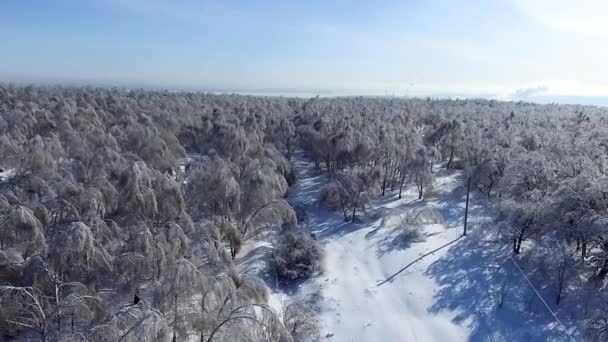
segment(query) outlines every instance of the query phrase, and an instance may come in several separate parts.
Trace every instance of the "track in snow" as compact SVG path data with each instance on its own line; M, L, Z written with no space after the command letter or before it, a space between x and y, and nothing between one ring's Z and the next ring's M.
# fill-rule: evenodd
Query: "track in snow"
M559 341L568 339L544 317L533 318L506 305L498 311L496 298L498 289L512 274L508 269L496 267L500 258L504 257L504 250L484 244L478 235L458 240L464 206L462 183L458 174L439 169L435 173L434 192L425 200L417 200L417 194L411 189L399 200L394 194L375 200L362 218L362 223L345 223L342 214L327 211L317 206L319 191L327 181L326 176L314 170L314 164L299 153L294 157L299 176L298 182L290 191L290 202L307 208L308 218L303 225L316 235L324 247L324 273L302 285L298 293L305 294L319 291L322 298L320 306L323 338L332 341ZM443 223L422 225L424 241L405 244L394 238L399 231L399 220L386 220L385 225L376 213L397 214L428 207L443 213ZM480 217L482 210L479 206L472 206L472 221Z

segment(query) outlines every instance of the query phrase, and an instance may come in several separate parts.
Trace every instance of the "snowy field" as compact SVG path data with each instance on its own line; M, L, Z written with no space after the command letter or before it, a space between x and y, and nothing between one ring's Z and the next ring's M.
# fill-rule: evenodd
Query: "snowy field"
M356 224L344 222L342 214L321 209L317 204L319 190L327 181L326 176L316 172L313 165L300 154L295 162L300 175L298 182L290 191L290 201L307 209L308 219L300 225L315 234L324 247L324 273L292 290L279 289L267 267L272 249L272 238L248 243L240 261L240 270L261 276L272 289L270 303L279 313L283 303L293 296L320 295L320 318L322 325L322 340L335 341L572 341L572 329L560 326L537 298L524 295L528 286L509 258L510 250L496 241L491 229L483 229L489 233L481 234L484 208L472 201L469 219L469 234L461 239L464 208L464 190L459 174L436 167L434 189L422 200L418 200L415 189L409 188L399 200L395 193L376 199ZM403 239L403 227L406 221L414 222L421 236L416 239Z

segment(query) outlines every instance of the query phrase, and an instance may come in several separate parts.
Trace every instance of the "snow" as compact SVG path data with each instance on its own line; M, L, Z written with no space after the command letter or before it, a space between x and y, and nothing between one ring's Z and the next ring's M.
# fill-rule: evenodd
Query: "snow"
M278 287L277 281L271 266L273 244L269 241L273 240L271 232L262 237L254 240L249 240L243 244L240 254L241 256L237 258L237 267L240 273L244 276L255 276L261 278L269 288L270 291L268 300L268 304L281 318L283 310L283 305L285 301L289 300L289 296Z
M302 171L299 187L293 190L299 195L298 202L308 204L310 225L324 243L325 256L324 263L325 275L304 286L320 288L322 297L321 318L323 325L323 336L329 336L336 341L443 341L466 340L468 333L467 326L453 323L456 312L433 312L429 310L438 287L436 283L424 273L428 266L446 251L437 251L435 255L422 260L388 281L383 283L410 261L429 251L436 249L454 240L457 236L457 231L442 224L420 224L425 242L414 242L411 246L399 239L400 215L423 208L434 208L432 203L417 200L414 191L407 191L401 200L393 196L375 201L369 211L379 211L382 215L366 215L378 218L360 224L344 223L342 216L316 207L315 203L320 186L325 182L324 176L310 175L311 165L300 159L297 166ZM445 187L454 186L456 182L455 176L439 180Z
M326 176L314 169L314 165L300 153L294 158L299 174L298 183L290 189L289 199L292 204L307 208L307 221L300 224L302 229L308 229L321 241L324 251L323 273L299 286L295 291L286 292L278 288L265 268L263 253L270 255L272 248L271 240L247 243L239 265L241 270L260 274L271 288L270 305L280 313L284 301L314 293L320 293L320 316L323 340L334 341L566 341L572 340L545 310L539 306L536 313L526 312L525 307L531 307L537 300L534 296L530 297L525 280L508 260L509 253L508 246L494 241L495 237L481 229L485 216L484 206L472 201L469 213L469 235L461 238L464 209L464 190L461 176L438 166L435 171L434 189L420 201L413 187L405 191L402 199L391 193L374 201L358 223L345 223L342 214L319 208L317 202L320 189L327 181ZM400 239L403 216L417 214L431 219L416 222L424 238L414 241ZM505 292L505 304L499 306L498 297ZM506 283L512 292L503 291Z
M0 182L2 182L6 181L15 176L15 170L13 169L6 169L0 168Z

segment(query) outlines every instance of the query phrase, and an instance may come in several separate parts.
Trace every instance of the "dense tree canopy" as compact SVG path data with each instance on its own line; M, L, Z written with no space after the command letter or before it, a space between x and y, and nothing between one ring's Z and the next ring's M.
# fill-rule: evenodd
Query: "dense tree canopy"
M527 254L553 271L557 303L584 285L573 286L575 274L605 299L603 285L608 273L608 120L605 108L488 101L379 98L281 98L133 90L0 85L0 284L0 333L9 336L29 336L46 340L85 336L89 341L132 340L145 335L150 341L181 340L194 333L202 341L264 340L285 341L318 335L300 330L293 319L312 316L310 307L300 304L289 307L282 322L266 305L263 284L254 279L240 276L233 266L244 242L265 228L284 232L276 255L277 269L285 279L311 276L321 255L313 239L297 230L294 211L284 199L289 185L297 181L291 159L296 149L301 149L330 180L321 193L320 204L342 212L346 221L364 216L369 199L394 191L400 196L406 185L414 185L422 201L432 188L434 166L444 162L448 169L462 169L472 189L478 189L494 206L502 241L516 254ZM590 326L600 330L602 312L589 312Z

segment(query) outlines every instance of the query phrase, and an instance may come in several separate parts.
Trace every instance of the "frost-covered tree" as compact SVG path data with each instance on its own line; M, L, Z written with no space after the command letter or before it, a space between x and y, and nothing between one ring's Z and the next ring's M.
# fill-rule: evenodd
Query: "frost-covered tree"
M198 287L202 287L208 283L203 273L199 271L195 265L185 259L178 259L165 274L155 295L155 300L169 322L173 341L175 341L187 339L188 331L191 330L191 323L188 318L195 310L196 306L192 304L192 299L197 293Z
M297 231L290 231L282 235L276 245L273 254L274 267L279 278L286 281L292 281L298 279L306 279L314 275L320 269L320 265L322 254L318 242L305 233Z
M319 321L317 317L317 310L314 303L314 297L303 298L305 299L294 300L285 304L282 313L284 325L287 329L293 338L294 342L298 342L317 341L320 337Z
M607 215L608 125L606 108L487 100L392 98L285 98L92 88L0 85L0 283L27 291L60 314L47 314L47 339L67 339L82 334L88 340L170 339L188 334L204 341L260 340L277 341L297 340L302 325L278 317L265 306L260 284L239 276L233 265L243 244L269 228L281 237L293 237L296 219L284 197L289 186L297 182L292 159L305 157L332 180L321 190L320 204L342 212L346 220L356 220L375 196L414 185L423 199L439 165L461 173L471 198L479 191L486 196L506 244L527 263L521 263L561 305L583 290L601 296L608 273ZM177 316L168 294L160 305L152 296L167 289L178 265L192 264L205 278L181 297ZM296 236L284 260L298 270L300 257L311 254L305 236ZM7 301L14 322L44 322ZM590 309L585 320L601 334L602 309ZM1 323L15 334L41 335L42 325L20 329ZM73 316L76 329L64 329ZM31 297L22 297L22 305L32 305ZM28 293L15 291L15 299ZM125 306L137 297L139 304Z
M4 333L15 336L24 331L32 331L38 334L41 341L47 341L49 332L49 327L52 323L54 318L52 312L48 309L49 305L48 299L41 291L34 287L17 287L8 285L0 286L0 326Z
M432 187L433 177L431 167L432 169L432 161L434 157L423 147L418 147L409 161L408 167L408 171L412 180L416 186L418 193L418 199L422 199L425 191Z
M129 305L121 308L107 319L95 327L90 334L89 339L92 341L118 341L132 342L144 340L156 342L166 342L170 341L170 330L164 317L160 312L152 308L143 302L133 305Z

